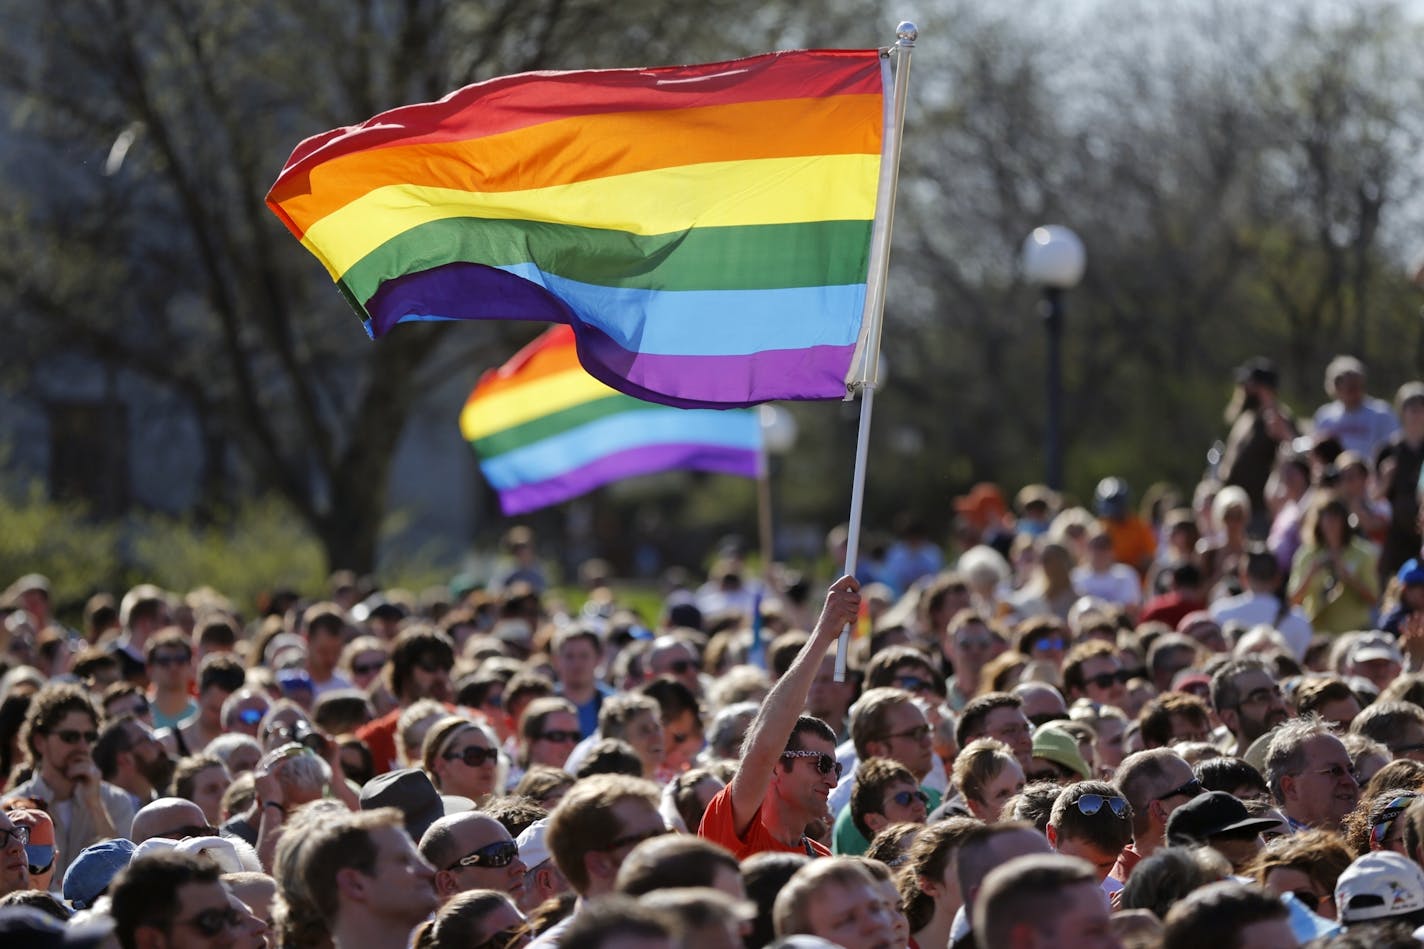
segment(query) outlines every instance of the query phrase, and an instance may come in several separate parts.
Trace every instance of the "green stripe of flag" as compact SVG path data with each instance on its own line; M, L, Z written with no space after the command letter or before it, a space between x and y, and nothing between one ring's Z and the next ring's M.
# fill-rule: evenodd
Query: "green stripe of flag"
M656 290L737 290L850 285L866 282L871 221L829 221L789 224L696 228L672 234L640 235L622 231L541 222L456 218L430 222L410 229L371 252L344 274L341 281L355 299L368 301L385 279L454 262L468 262L497 267L534 262L543 272L598 286Z

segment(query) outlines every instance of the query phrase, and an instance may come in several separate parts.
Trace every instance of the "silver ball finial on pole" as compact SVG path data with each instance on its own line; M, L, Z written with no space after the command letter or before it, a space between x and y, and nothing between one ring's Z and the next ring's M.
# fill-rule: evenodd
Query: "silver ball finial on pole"
M918 28L913 22L907 21L901 21L896 28L897 45L903 47L913 47L918 37Z

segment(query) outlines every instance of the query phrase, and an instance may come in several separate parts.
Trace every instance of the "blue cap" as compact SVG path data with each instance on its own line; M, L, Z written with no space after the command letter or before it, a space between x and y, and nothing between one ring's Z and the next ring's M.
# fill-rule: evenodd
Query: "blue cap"
M299 689L309 691L314 691L314 685L309 675L306 671L294 668L279 669L275 674L275 679L280 688L286 690Z
M1421 563L1419 558L1414 558L1404 563L1399 570L1396 575L1402 584L1409 585L1424 584L1424 567Z
M116 838L97 843L81 851L67 869L63 879L62 891L65 899L75 909L91 908L100 895L105 892L116 875L130 862L136 849L133 842L124 838Z

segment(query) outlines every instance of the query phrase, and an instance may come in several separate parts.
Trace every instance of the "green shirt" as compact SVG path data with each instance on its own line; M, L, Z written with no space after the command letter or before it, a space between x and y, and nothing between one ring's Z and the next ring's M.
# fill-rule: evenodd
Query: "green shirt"
M834 855L863 855L868 849L871 843L860 832L852 819L850 805L847 804L836 818L833 830L832 851ZM937 790L922 786L921 790L929 797L927 812L935 810L941 804L941 794Z

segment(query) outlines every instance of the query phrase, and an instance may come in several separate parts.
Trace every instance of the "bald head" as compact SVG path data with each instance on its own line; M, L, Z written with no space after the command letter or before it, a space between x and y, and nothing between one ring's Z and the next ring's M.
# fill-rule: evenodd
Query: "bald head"
M136 844L152 838L182 839L191 836L205 836L200 830L209 826L206 816L196 803L182 798L167 797L158 799L146 805L137 812L133 820L130 839Z
M1027 682L1019 684L1011 692L1022 700L1022 712L1031 722L1040 723L1056 719L1067 719L1069 715L1064 699L1057 689L1048 683L1038 682Z
M480 812L464 812L443 817L432 823L422 836L418 848L422 856L436 869L447 868L471 851L490 844L513 839L507 830L494 818Z
M1052 850L1045 836L1027 824L1013 822L989 825L976 829L967 836L956 854L957 874L966 905L971 905L984 880L993 869L1017 857L1038 854L1051 854Z

